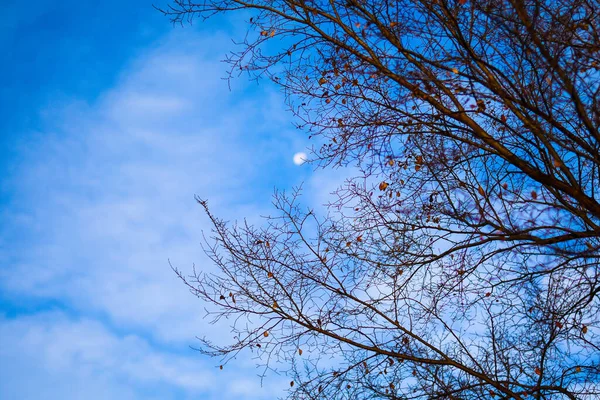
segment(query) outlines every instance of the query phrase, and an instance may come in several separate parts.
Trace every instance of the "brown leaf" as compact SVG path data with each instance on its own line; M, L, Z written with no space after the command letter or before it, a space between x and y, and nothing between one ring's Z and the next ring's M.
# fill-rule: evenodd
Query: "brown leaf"
M265 331L263 334L264 337L268 337L269 335L268 331Z
M536 375L541 375L541 371L537 366L534 371Z
M532 190L531 195L532 199L535 200L537 199L537 194L535 190Z
M290 381L290 387L293 387L294 385L294 381Z
M303 350L302 349L298 349L298 354L301 356L303 352Z
M479 194L483 196L485 196L485 191L482 186L479 186L478 189Z
M272 272L268 272L267 277L269 278L273 278L274 276Z
M476 102L478 110L478 112L484 112L486 109L486 105L484 100L480 99L479 98Z
M379 190L383 191L387 190L385 189L390 185L386 182L384 181L379 184Z
M582 333L585 334L588 332L588 327L584 325L582 328Z

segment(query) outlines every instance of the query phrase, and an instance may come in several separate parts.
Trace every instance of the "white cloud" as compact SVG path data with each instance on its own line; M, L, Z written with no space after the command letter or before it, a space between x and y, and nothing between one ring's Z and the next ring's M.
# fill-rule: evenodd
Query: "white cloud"
M0 318L0 332L4 345L1 349L3 383L0 387L3 398L55 398L56 389L63 393L64 398L77 398L75 394L87 386L85 398L101 398L111 392L121 392L126 386L117 381L130 382L132 389L136 384L152 382L197 391L209 387L210 374L200 369L200 365L182 357L154 352L144 340L135 336L116 337L95 320L71 320L61 313L49 312L30 317L21 317L15 320ZM134 394L132 390L125 390L117 398L131 398ZM22 385L23 377L30 379L28 385ZM184 377L194 376L193 381ZM30 374L37 378L32 380Z
M299 142L285 118L280 96L264 88L252 88L253 98L241 96L243 87L232 93L221 79L225 66L217 62L230 41L218 36L201 39L177 33L134 63L122 75L117 85L91 104L74 101L68 105L59 104L46 111L48 128L20 150L22 163L6 178L15 200L0 216L0 261L8 267L0 268L0 286L9 299L33 299L57 303L83 317L70 319L61 314L41 314L1 321L1 341L12 344L1 353L0 366L4 371L18 365L11 375L17 383L30 367L44 387L40 388L0 384L0 389L11 398L40 398L39 393L47 393L49 398L94 398L81 393L91 389L98 398L150 398L151 388L162 383L178 391L210 393L216 382L199 366L215 364L192 355L174 356L173 349L186 349L196 335L223 336L223 326L209 327L203 317L203 307L171 272L167 260L186 270L194 263L203 270L212 268L200 250L201 231L210 228L192 196L208 198L216 213L231 219L269 214L272 186L298 183L297 171L289 163L287 149L297 147ZM150 391L148 397L129 388L129 380ZM232 396L247 385L239 382L231 388ZM120 328L118 336L100 320ZM220 49L217 56L207 54L203 48ZM254 368L239 373L254 377Z

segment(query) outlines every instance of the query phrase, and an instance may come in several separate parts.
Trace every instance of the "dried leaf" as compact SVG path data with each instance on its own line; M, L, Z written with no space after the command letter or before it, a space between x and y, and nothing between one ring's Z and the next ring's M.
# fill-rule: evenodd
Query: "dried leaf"
M263 334L264 337L268 337L269 335L268 331L265 331Z
M379 184L379 190L384 191L386 190L389 185L387 182L384 181Z
M483 196L485 196L485 192L482 186L479 186L478 189L479 194Z

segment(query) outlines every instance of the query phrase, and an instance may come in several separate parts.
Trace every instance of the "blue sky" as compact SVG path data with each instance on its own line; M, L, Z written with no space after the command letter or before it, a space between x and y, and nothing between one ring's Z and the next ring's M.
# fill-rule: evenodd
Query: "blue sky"
M205 270L213 269L199 247L202 232L210 228L193 196L207 198L215 213L230 221L246 217L252 222L271 212L270 201L274 188L287 189L304 182L306 205L319 205L340 180L341 171L314 171L313 165L294 166L292 155L310 145L305 134L295 129L278 90L265 81L257 84L240 77L229 90L224 79L227 66L219 62L232 47L231 38L243 33L243 19L222 19L189 27L174 27L146 1L65 1L4 2L0 21L0 45L4 60L0 68L0 213L0 399L261 399L283 394L289 379L271 373L261 386L254 360L244 356L220 372L219 361L204 358L189 348L195 336L228 337L227 325L210 326L203 318L203 305L187 291L170 270L168 260L184 271L194 263Z

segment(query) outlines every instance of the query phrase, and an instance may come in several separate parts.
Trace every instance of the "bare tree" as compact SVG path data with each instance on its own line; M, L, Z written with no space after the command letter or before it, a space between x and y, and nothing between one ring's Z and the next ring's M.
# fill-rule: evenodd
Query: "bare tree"
M216 275L178 273L196 295L212 304L215 318L232 317L235 339L223 348L204 341L201 351L229 360L242 350L255 351L266 366L287 365L292 375L290 398L593 399L600 397L600 9L598 0L211 0L195 2L179 0L163 11L178 22L239 10L249 11L248 33L237 52L228 57L232 70L270 78L283 88L299 126L325 144L315 153L322 166L354 164L362 173L347 182L333 195L326 217L301 207L297 193L275 195L276 213L262 229L242 224L229 226L210 213L206 202L199 199L214 225L214 240L205 248L221 272Z

